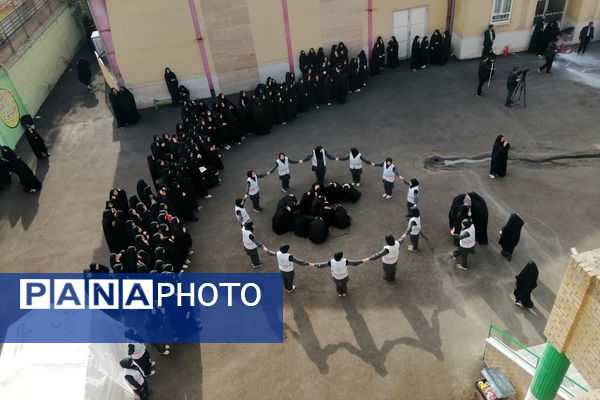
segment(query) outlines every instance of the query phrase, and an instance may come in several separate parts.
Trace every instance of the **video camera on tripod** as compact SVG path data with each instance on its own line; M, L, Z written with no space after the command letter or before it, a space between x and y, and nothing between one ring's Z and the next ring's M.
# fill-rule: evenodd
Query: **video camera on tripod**
M516 75L520 78L517 83L517 85L514 91L512 96L511 101L521 105L521 98L523 98L522 106L526 109L526 77L528 72L530 72L530 69L526 67L521 67L516 71ZM514 101L516 97L518 99Z
M525 78L528 72L530 72L530 69L526 67L521 67L516 71L517 76L524 78Z

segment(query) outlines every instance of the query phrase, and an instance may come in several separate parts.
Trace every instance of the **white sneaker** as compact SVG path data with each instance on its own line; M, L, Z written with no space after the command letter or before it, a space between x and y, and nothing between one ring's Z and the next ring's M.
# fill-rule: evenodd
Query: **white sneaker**
M261 268L262 264L263 263L259 263L259 264L255 266L255 265L252 264L252 266L254 269Z
M390 199L394 196L392 195L388 195L387 194L386 199Z
M495 179L495 175L491 174L489 174L489 176L491 179Z
M467 270L469 269L465 267L461 264L456 264L455 266L459 269L463 270Z
M356 183L356 187L359 187L360 185L360 183Z
M188 253L188 255L193 255L194 253L194 251L193 250L189 250Z
M186 259L185 263L187 264L191 264L191 260L187 259Z
M170 350L166 349L168 350L166 350L162 353L160 354L165 355L166 355L170 354Z
M185 264L181 267L184 269L190 268L189 267L189 265Z
M295 291L296 286L294 284L292 288L292 289L288 291L287 289L286 291L287 293L291 293Z
M199 205L196 209L196 211L198 211L202 210L203 206L201 205Z
M165 347L167 350L170 349L170 345L166 344L168 345L165 345Z
M355 91L357 92L361 92L361 89L360 88Z
M384 198L388 197L387 196L387 194L385 193L381 196Z
M412 245L408 245L407 251L408 250L409 251L413 251L413 246Z
M203 198L207 199L212 198L212 195L208 194L208 195Z
M347 293L345 293L341 295L344 297L346 297Z
M151 361L151 366L155 366L156 362L155 364L155 361Z
M343 297L341 296L343 295L338 293L338 296L341 297Z
M153 369L150 374L146 375L147 376L151 376L155 375L155 371Z

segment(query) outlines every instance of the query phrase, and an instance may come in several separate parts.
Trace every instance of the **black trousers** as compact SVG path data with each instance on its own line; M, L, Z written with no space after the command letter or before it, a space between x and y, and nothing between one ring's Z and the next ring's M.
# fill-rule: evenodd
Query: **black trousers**
M474 254L475 252L475 247L469 248L458 247L453 253L453 254L456 258L459 254L461 258L461 265L466 268L468 268L468 254Z
M143 372L145 376L150 374L152 369L151 364L151 360L149 352L146 350L142 356L138 359L133 359Z
M407 201L406 205L407 209L407 212L410 214L411 207L412 209L415 205L414 204Z
M550 57L546 57L546 63L539 68L539 71L546 70L546 73L549 73L551 69L554 60L554 56Z
M326 170L325 168L321 169L315 168L314 170L316 178L316 182L323 186L326 172Z
M481 95L482 93L482 88L485 83L488 79L483 79L479 78L479 83L477 89L477 95Z
M413 247L414 250L416 250L418 249L419 235L414 235L410 234L409 236L410 236L411 243Z
M282 189L287 190L289 190L289 188L290 174L285 174L287 175L279 176L280 181L281 179Z
M255 195L251 195L249 196L250 198L254 209L259 211L262 210L260 206L260 194L258 191Z
M360 183L361 181L361 179L362 169L350 169L351 175L352 175L352 179L354 183Z
M387 280L388 281L394 281L395 279L396 270L397 266L397 261L396 263L390 264L383 263L382 265L384 274L383 279Z
M150 395L150 391L148 385L149 384L145 381L142 385L142 389L140 390L133 389L135 390L135 391L139 396L141 400L143 400L148 399Z
M508 89L507 97L506 100L505 105L510 105L513 94L515 90L515 89L512 90Z
M580 41L580 43L578 49L578 53L584 54L587 48L587 46L590 40L589 37L585 37L584 40Z
M244 248L246 253L250 258L253 266L258 266L260 263L260 261L257 248L252 249L248 249Z
M344 277L346 278L340 279L332 278L336 286L336 292L339 294L347 294L347 284L349 280L349 277Z
M281 274L283 279L283 285L285 290L290 291L292 290L295 273L294 269L293 271L280 271Z
M391 196L393 193L394 182L389 182L385 180L383 180L385 193L386 194Z

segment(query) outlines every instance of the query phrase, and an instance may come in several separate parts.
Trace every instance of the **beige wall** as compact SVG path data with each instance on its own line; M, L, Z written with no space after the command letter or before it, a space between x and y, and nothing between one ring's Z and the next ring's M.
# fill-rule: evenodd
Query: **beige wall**
M572 21L577 22L588 22L591 20L596 20L600 19L600 1L596 0L569 0L567 6L567 10L566 14L568 18Z
M435 29L439 29L443 33L446 26L447 0L431 0L427 1L419 0L374 0L374 7L375 9L373 18L374 28L374 39L380 34L387 44L387 39L392 35L392 15L394 11L402 10L410 8L423 7L427 7L427 22L426 31L429 36Z
M264 65L287 60L287 51L281 4L281 0L247 0L247 5L252 25L252 33L254 40L257 61L259 65Z

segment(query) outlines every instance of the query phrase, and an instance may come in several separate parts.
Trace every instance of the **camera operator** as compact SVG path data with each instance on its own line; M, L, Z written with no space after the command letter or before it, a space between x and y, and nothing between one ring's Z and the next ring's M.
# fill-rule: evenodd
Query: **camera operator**
M485 82L489 80L491 76L491 64L487 57L483 57L479 65L478 74L479 82L476 95L478 97L482 97L482 88Z
M507 107L511 107L511 103L513 102L511 99L519 81L520 81L520 77L518 79L519 67L513 67L507 78L507 86L508 94L506 100L505 106Z
M542 74L542 70L546 69L546 74L551 74L550 70L551 70L552 65L558 51L557 45L558 41L558 38L554 38L548 45L546 49L545 54L546 63L539 68L538 69L538 73Z

